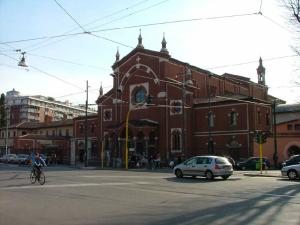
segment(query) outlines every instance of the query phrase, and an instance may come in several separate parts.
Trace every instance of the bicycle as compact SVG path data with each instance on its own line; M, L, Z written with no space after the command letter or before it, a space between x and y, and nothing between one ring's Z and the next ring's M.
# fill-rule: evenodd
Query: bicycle
M42 185L45 183L45 176L43 172L41 170L39 171L33 168L31 171L30 176L31 185L32 184L34 184L37 180L41 186Z

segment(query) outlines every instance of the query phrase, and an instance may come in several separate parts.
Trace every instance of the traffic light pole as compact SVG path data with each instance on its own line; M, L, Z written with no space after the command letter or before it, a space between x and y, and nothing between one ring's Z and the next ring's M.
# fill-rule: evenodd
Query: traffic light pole
M126 120L126 130L125 145L125 169L128 170L128 126L130 114L131 110L129 109L127 113Z

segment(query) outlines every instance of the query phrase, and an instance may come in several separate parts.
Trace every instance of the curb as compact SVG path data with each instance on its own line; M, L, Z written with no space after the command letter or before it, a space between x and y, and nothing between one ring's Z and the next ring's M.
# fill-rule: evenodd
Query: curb
M246 173L242 175L245 175L243 176L257 177L283 177L280 175L266 174L255 174L247 173L249 174Z

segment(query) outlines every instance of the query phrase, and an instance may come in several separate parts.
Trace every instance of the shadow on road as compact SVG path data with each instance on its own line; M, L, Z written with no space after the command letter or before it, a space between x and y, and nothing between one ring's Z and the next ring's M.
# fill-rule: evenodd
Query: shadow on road
M228 182L240 180L242 178L237 178L231 177L233 178L229 178L226 180L221 179L223 178L218 178L218 177L213 180L207 180L206 178L202 177L195 177L197 178L189 177L179 178L173 177L169 177L171 178L163 178L166 180L171 182L182 183L204 183L221 182Z
M282 218L282 212L283 208L288 206L296 195L300 192L300 185L289 185L287 186L278 188L266 193L262 193L256 197L236 202L234 202L217 206L194 211L189 213L181 214L177 214L167 219L154 222L156 225L163 224L220 224L241 225L258 224L262 225L281 224L290 224L293 218L293 224L300 224L298 213L296 217L288 218ZM201 179L179 179L179 182L206 182ZM197 201L201 201L201 199L197 199ZM151 224L153 224L152 220Z

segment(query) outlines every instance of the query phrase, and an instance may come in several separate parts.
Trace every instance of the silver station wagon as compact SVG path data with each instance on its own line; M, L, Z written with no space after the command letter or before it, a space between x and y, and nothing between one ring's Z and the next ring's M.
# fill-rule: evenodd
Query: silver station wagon
M221 176L224 180L230 177L233 173L233 169L232 165L228 160L228 159L224 157L214 156L195 156L174 167L174 169L173 170L177 178L181 178L184 176L190 176L194 177L198 176L202 176L209 180L213 180L215 178L213 177Z

